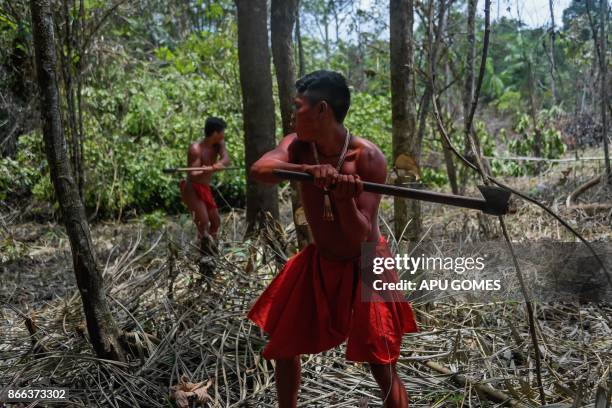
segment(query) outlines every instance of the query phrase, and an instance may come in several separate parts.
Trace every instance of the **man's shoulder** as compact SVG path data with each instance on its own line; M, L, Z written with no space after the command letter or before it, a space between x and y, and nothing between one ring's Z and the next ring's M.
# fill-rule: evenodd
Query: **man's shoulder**
M370 162L379 162L381 161L386 164L383 152L376 144L364 138L358 136L354 136L354 145L358 153L358 161L367 163Z
M189 146L189 151L192 152L201 152L202 148L201 141L193 141L195 142L191 142Z
M190 157L195 157L195 156L199 157L201 155L202 151L199 142L194 142L190 144L188 149L188 153Z
M307 147L307 143L299 140L296 133L287 134L283 139L280 144L284 146L289 152L297 153L306 148Z

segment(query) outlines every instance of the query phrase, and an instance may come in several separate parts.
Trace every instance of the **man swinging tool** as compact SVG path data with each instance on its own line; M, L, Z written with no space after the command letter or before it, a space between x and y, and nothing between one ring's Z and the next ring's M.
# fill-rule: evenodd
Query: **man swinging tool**
M206 121L204 129L205 136L201 140L190 145L188 152L188 166L199 169L188 171L186 179L180 181L180 187L182 199L191 214L196 225L203 252L207 254L214 245L220 224L220 219L217 206L214 200L210 186L213 173L226 167L230 162L224 139L224 132L227 125L221 118L209 117Z
M282 180L274 171L281 170L309 173L314 182L300 184L305 213L315 241L290 259L284 268L259 298L247 316L271 336L262 356L276 360L275 376L280 408L295 407L300 381L300 355L318 353L336 346L348 339L346 359L354 361L367 362L381 390L386 407L408 407L408 395L395 367L404 333L418 331L411 305L402 298L383 301L370 301L362 297L360 271L361 243L370 242L377 246L377 256L391 256L378 225L379 194L363 192L363 181L382 183L386 180L386 162L381 150L371 142L353 135L344 127L343 122L350 105L350 92L344 77L338 73L327 71L316 71L300 79L296 85L298 94L295 100L295 133L286 136L275 149L263 155L250 169L250 176L261 182L276 183ZM391 281L398 276L392 269L389 273Z

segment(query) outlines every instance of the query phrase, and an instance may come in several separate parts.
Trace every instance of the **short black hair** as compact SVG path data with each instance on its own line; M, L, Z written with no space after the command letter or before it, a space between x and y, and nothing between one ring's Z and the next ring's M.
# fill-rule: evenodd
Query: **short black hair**
M329 104L334 114L335 119L341 124L349 111L351 97L349 89L347 85L345 77L341 73L324 70L319 70L310 73L299 79L295 84L297 92L305 95L313 104L318 102L324 100Z
M204 130L206 138L207 137L218 131L223 131L226 129L227 125L225 121L223 119L215 117L208 117L206 120Z

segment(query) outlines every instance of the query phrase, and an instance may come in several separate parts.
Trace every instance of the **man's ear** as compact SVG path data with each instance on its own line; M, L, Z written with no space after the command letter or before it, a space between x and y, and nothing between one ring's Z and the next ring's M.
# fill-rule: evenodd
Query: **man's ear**
M319 114L323 114L329 107L328 103L325 101L320 101L319 104L318 108L318 112Z

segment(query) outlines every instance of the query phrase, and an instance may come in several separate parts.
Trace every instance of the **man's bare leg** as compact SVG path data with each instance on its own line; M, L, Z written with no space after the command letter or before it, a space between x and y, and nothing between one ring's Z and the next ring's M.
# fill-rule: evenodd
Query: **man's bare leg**
M200 199L198 195L190 181L186 181L181 189L181 193L182 199L192 216L198 230L198 236L200 240L209 233L210 218L205 204Z
M292 358L275 360L276 364L275 373L275 378L279 408L295 408L297 405L297 398L299 390L301 377L301 365L300 356L298 355Z
M217 236L217 233L220 227L221 222L219 214L217 208L214 208L209 211L210 227L209 231L211 236L216 240Z
M381 390L385 408L407 408L409 405L408 401L409 401L407 392L399 376L396 371L395 364L370 364L370 369Z

